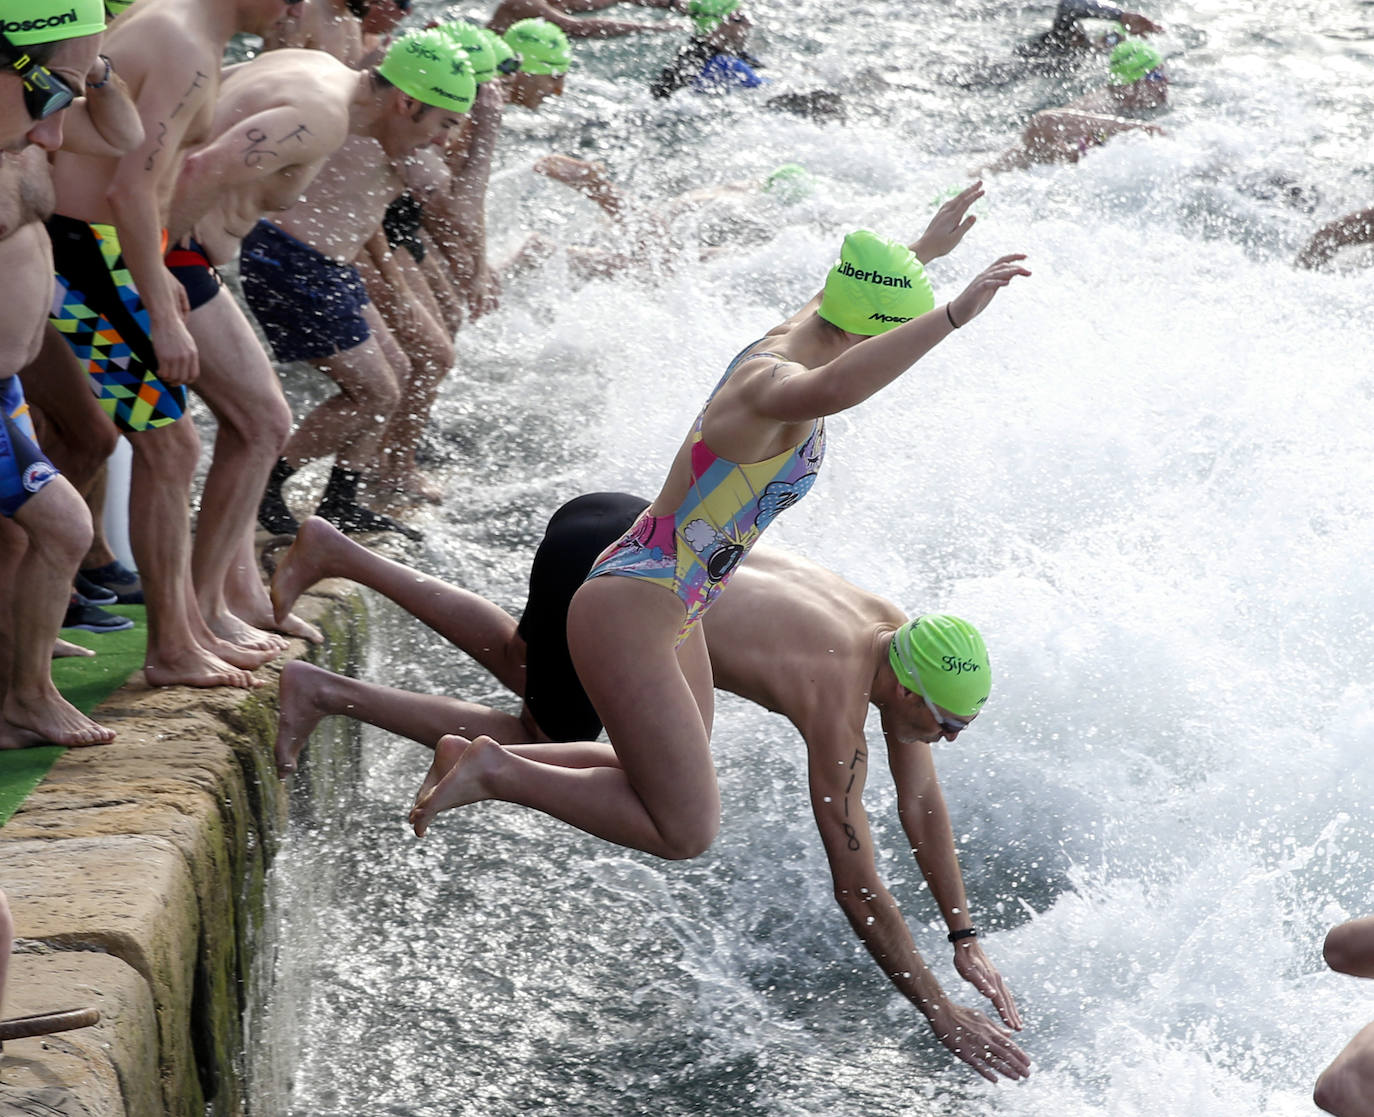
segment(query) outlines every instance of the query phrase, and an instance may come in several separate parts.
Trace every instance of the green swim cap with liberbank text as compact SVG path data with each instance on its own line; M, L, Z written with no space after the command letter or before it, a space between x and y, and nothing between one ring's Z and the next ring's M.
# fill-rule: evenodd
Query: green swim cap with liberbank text
M520 72L536 75L560 75L569 71L571 60L570 45L566 34L556 25L542 18L528 18L516 22L506 31L504 37L507 44L521 59Z
M883 239L867 229L855 231L844 238L838 263L829 271L818 311L820 317L845 331L866 336L878 335L929 312L934 306L934 293L921 263L904 244Z
M740 5L741 0L690 0L687 13L694 22L698 36L707 36L723 23L724 17L734 12Z
M960 718L968 718L978 713L989 697L991 686L990 663L985 645L978 631L966 621L944 613L918 617L901 626L894 634L889 651L889 660L899 682L910 691L923 695L933 704Z
M1109 83L1113 85L1131 85L1162 64L1163 58L1159 52L1145 43L1135 40L1129 40L1119 44L1112 50L1109 61L1110 78Z
M106 22L103 0L0 0L0 28L13 45L20 46L52 42L98 34L104 31Z
M440 28L407 33L392 44L378 70L379 74L407 95L423 103L458 113L466 113L475 101L476 79L466 51Z

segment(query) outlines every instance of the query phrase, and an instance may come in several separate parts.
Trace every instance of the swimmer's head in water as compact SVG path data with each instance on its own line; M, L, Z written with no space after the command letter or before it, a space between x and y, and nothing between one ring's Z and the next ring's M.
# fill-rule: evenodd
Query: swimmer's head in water
M19 46L52 42L93 35L104 31L106 19L102 0L5 0L0 9L0 28L12 45Z
M569 40L561 28L543 18L528 18L515 22L505 33L505 41L514 53L520 56L520 72L537 75L564 75L570 67L571 55Z
M485 27L478 27L479 31L486 39L491 50L494 61L495 69L502 74L509 74L517 72L520 67L520 58L501 35Z
M112 19L118 16L132 4L134 0L104 0L105 8L109 18Z
M889 661L901 685L958 718L967 719L977 714L989 697L991 686L990 666L986 647L978 631L965 620L945 614L919 616L901 626L894 635L889 650Z
M707 36L719 27L726 17L737 10L740 6L741 0L689 0L688 14L695 24L696 31L699 36Z
M1133 84L1161 66L1163 61L1162 55L1158 51L1146 44L1137 40L1129 40L1119 44L1112 50L1109 63L1110 76L1109 81L1111 85L1122 86Z
M420 102L456 113L466 113L475 101L476 81L466 50L440 28L410 32L396 40L388 50L378 70L381 76L404 93Z
M818 315L846 332L869 336L880 334L929 312L934 306L934 295L922 264L905 245L881 238L869 230L859 230L845 236L838 263L828 273Z
M460 48L466 53L473 70L475 80L479 85L493 79L497 75L496 60L488 37L484 30L468 22L459 20L439 25L439 29L455 41Z
M793 205L810 197L816 190L815 178L807 169L796 163L789 163L781 166L768 175L764 183L763 191L784 205Z

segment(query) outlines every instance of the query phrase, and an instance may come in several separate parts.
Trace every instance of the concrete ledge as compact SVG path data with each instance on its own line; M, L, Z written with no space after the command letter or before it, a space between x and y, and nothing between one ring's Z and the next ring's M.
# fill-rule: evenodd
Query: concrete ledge
M7 1044L0 1060L0 1116L41 1112L144 1117L211 1114L232 1117L245 1111L242 1022L252 950L262 918L265 874L286 818L286 795L272 762L279 664L257 672L270 682L256 692L147 688L140 676L101 705L97 716L120 731L112 746L67 751L0 834L0 886L9 896L19 938L5 1002L6 1017L93 1004L111 1013L95 1028ZM361 599L346 586L324 586L324 592L302 599L297 611L327 631L323 650L296 642L290 652L340 670L357 661L362 632Z

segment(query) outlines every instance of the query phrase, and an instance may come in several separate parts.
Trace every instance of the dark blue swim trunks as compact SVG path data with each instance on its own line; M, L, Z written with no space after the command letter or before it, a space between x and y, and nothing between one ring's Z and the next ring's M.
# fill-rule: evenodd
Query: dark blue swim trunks
M326 358L359 346L370 337L370 329L360 310L371 301L355 267L339 264L263 219L241 242L240 277L245 299L262 327L278 362Z
M36 493L60 475L38 447L18 376L12 376L0 381L0 514L11 518Z

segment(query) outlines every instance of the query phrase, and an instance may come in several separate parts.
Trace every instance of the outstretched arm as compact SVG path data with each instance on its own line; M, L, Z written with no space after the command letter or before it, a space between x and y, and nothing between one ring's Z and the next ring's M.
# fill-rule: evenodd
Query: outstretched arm
M899 817L919 866L951 932L973 927L948 813L936 772L930 746L924 742L900 742L889 737L889 763L897 789ZM954 944L954 963L960 974L992 1002L1006 1025L1018 1030L1023 1026L1012 997L999 973L986 957L976 937L964 937Z
M673 31L681 29L668 22L642 23L602 18L580 18L570 13L602 10L622 0L556 0L539 4L537 14L558 26L570 37L591 38L613 37L645 31L650 32ZM668 3L647 3L642 0L624 0L648 7L671 7Z
M1331 259L1339 248L1352 245L1374 243L1374 207L1343 216L1323 226L1312 238L1300 253L1296 262L1303 267L1314 268Z
M890 384L957 328L965 326L985 308L997 291L1018 276L1032 274L1020 264L1023 254L1003 256L974 279L965 290L951 302L883 334L864 339L828 363L809 370L799 364L763 365L754 370L741 368L740 397L760 415L784 423L804 422L841 412L859 404Z
M1016 1080L1028 1076L1029 1060L1001 1027L979 1012L950 1001L917 950L901 911L877 874L873 844L861 798L867 771L867 746L862 734L840 733L826 736L824 744L809 738L811 804L830 864L836 899L859 938L893 985L923 1013L939 1041L989 1081L996 1081L999 1075Z

